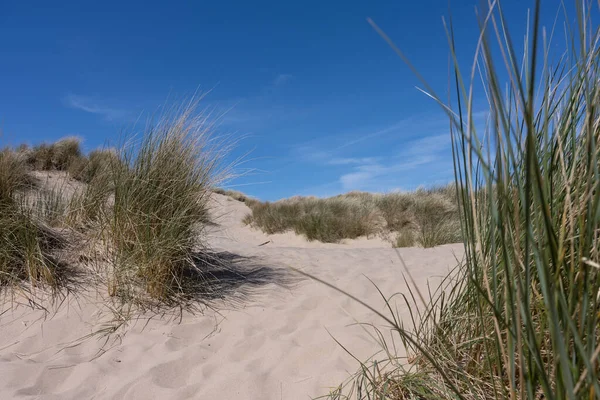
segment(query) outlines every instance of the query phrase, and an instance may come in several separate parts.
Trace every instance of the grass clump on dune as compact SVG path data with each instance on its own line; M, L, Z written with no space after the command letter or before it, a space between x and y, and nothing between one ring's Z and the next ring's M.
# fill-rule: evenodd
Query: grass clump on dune
M54 232L38 223L32 215L25 209L14 205L10 206L2 205L0 212L0 289L4 286L18 285L25 280L35 286L40 284L49 286L54 289L58 287L58 266L52 254L61 244L61 238Z
M51 144L43 143L30 149L25 147L21 148L21 152L26 155L27 162L33 169L45 171L55 170L64 171L68 170L72 164L77 162L82 157L81 146L81 140L76 137L68 137L60 139L56 142Z
M118 153L115 149L99 149L91 151L87 157L83 156L76 159L70 166L68 171L72 178L85 183L90 183L98 175L110 173L111 170L117 167L117 165L121 163Z
M0 154L0 290L7 286L18 286L26 280L35 285L44 284L56 289L58 285L57 265L52 256L52 252L61 245L59 236L43 225L26 205L18 194L22 190L27 189L31 184L24 156L8 150L2 150Z
M137 147L124 149L120 156L126 168L113 169L111 179L114 190L114 203L106 221L107 238L112 254L112 271L109 275L109 293L126 298L139 298L140 290L151 298L163 301L170 301L184 294L184 277L196 271L195 254L206 246L202 239L202 229L209 220L208 203L221 158L219 154L212 151L209 135L210 126L204 116L195 116L193 105L166 117L157 124L148 127Z
M553 58L550 51L552 44L542 40L539 24L541 2L537 0L522 60L518 60L500 8L496 3L481 23L482 35L476 59L485 68L482 72L490 105L486 132L478 132L474 123L473 98L457 66L455 76L459 102L454 110L450 105L444 107L451 121L455 160L456 179L459 190L466 258L422 311L414 312L413 328L407 331L396 315L386 315L370 308L389 324L406 346L409 361L395 357L391 347L389 358L371 366L365 364L349 383L330 394L329 398L388 399L600 399L600 151L597 143L600 138L600 34L590 20L592 3L577 3L577 32L568 31L567 50L562 57ZM505 58L498 61L492 57L494 46L500 47ZM501 91L500 72L509 78L506 92ZM430 90L432 97L443 104L442 100Z
M324 199L309 197L297 197L270 203L253 202L249 205L252 211L245 219L245 223L258 227L268 234L279 233L291 230L304 235L310 240L318 240L324 242L338 242L343 239L352 239L362 236L370 236L378 234L392 236L396 247L405 247L418 245L428 247L461 241L455 190L436 188L427 190L422 189L409 193L376 194L361 192L355 192Z
M57 289L61 279L57 254L62 250L66 236L77 238L78 263L90 273L107 283L109 294L120 299L122 305L181 305L185 302L199 300L203 289L203 275L199 261L206 249L202 231L209 221L208 202L213 188L224 171L220 166L226 146L209 137L211 125L206 116L195 114L195 102L166 116L157 123L148 126L136 143L120 150L96 150L85 156L80 153L78 140L69 137L53 144L43 144L30 149L24 145L16 151L8 150L0 152L0 286L17 285L27 280L36 285L43 283ZM43 183L36 170L53 171Z

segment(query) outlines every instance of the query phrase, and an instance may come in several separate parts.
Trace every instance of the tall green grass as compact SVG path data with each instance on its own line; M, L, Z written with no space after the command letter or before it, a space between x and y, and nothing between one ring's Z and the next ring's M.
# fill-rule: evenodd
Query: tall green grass
M195 113L194 103L148 126L137 146L126 147L120 154L121 164L114 164L110 175L111 185L114 191L114 201L105 221L107 238L112 256L112 266L109 275L109 293L125 299L143 300L144 296L161 301L171 301L185 294L184 280L196 271L196 253L207 248L202 234L209 217L208 202L221 167L222 158L210 136L211 126L206 117Z
M523 53L519 59L500 4L494 1L480 19L481 30L475 63L469 75L463 74L455 61L456 104L446 104L429 88L429 94L443 106L451 121L456 177L466 255L465 260L425 307L415 303L413 327L408 329L409 321L400 322L390 303L390 314L385 315L371 308L387 322L404 343L409 358L397 358L391 348L388 359L373 365L364 364L353 379L330 394L329 398L401 399L600 399L600 165L598 141L600 137L600 33L591 20L593 3L575 2L577 13L575 27L565 24L567 51L557 57L553 54L552 29L542 30L540 18L542 2L536 0ZM486 131L480 132L474 121L474 79L479 71L482 75L489 103L489 117ZM447 26L452 59L457 60L450 22ZM375 27L385 39L401 54L382 31ZM506 87L502 82L503 75L509 78Z

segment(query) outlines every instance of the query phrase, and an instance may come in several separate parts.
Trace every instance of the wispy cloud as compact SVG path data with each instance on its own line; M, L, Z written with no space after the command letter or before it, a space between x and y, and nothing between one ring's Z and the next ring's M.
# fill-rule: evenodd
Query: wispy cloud
M295 148L295 156L303 162L319 165L324 171L338 176L337 180L328 184L328 190L336 186L338 191L364 190L371 191L388 191L398 187L413 188L423 184L432 184L450 181L453 177L453 168L451 154L451 139L449 133L424 135L404 140L400 150L386 152L375 157L365 153L358 149L352 150L353 156L345 155L351 150L347 147L335 147L329 150L307 145Z
M293 79L293 74L281 73L276 76L272 82L272 85L277 87L282 85L288 82L292 79Z
M374 161L375 159L365 158L368 162L353 166L350 172L345 173L340 176L339 181L343 190L384 190L392 185L397 186L400 181L409 186L437 180L452 179L452 166L450 154L450 138L447 134L424 137L408 142L404 150L381 161Z
M410 190L421 185L443 184L453 180L454 176L448 120L443 114L420 114L403 119L391 124L355 132L351 134L346 133L325 135L295 147L290 156L296 162L318 164L326 176L337 175L337 180L329 182L328 191L335 184L338 191L364 190L369 191L388 191L400 187ZM474 113L474 122L479 130L484 125L488 115L486 111Z
M328 165L345 165L366 164L371 164L377 162L378 158L373 157L351 158L345 158L341 157L339 158L333 158L328 161L327 162Z
M107 120L111 121L129 118L130 114L127 110L107 106L95 99L90 97L73 94L70 94L64 97L64 102L68 107L101 116Z
M362 142L373 139L377 137L399 131L405 130L408 124L411 119L407 119L409 120L404 120L387 127L375 131L370 133L361 135L354 139L348 140L344 143L337 148L342 149L348 147L353 146Z

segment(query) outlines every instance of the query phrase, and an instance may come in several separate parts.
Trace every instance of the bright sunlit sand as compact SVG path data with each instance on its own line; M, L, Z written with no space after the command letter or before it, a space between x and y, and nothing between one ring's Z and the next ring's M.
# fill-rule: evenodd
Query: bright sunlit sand
M241 220L250 211L246 204L215 193L213 210L219 224L211 228L210 241L215 251L228 252L240 258L238 276L229 296L214 304L215 310L206 310L203 315L184 315L180 321L175 317L161 316L136 321L125 331L109 337L84 337L102 329L102 315L107 322L113 317L103 306L102 299L92 291L69 296L59 308L48 305L48 312L33 310L26 305L4 310L0 318L0 398L96 399L305 399L325 394L355 371L359 365L340 345L348 346L359 359L366 359L381 349L374 339L355 322L380 323L368 310L322 284L300 277L287 267L297 268L339 286L382 310L384 303L366 276L389 296L405 288L401 261L388 242L378 239L360 239L341 244L310 242L294 233L267 235L244 225ZM446 245L430 249L412 248L398 249L408 270L421 288L425 290L428 280L434 284L462 257L463 245ZM402 302L398 299L399 314L408 318Z

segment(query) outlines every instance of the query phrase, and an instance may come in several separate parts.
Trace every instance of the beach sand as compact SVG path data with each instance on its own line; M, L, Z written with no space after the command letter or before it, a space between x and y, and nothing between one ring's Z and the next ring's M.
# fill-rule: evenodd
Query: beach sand
M292 233L269 235L242 225L241 220L250 209L243 203L215 194L213 211L219 223L207 232L212 248L232 259L233 271L222 275L227 282L227 295L201 314L177 313L138 319L109 337L97 334L114 317L107 310L102 295L91 289L68 296L61 305L44 304L47 310L33 309L27 305L5 304L0 310L0 399L308 399L328 393L329 389L342 382L360 366L339 344L353 352L358 359L364 360L381 349L367 329L354 323L373 323L382 327L383 322L362 306L327 286L296 274L290 267L312 274L358 297L384 312L385 303L367 276L388 296L406 291L402 259L418 287L426 291L428 281L433 288L463 256L463 245L445 245L430 249L411 248L399 249L400 258L390 243L378 238L351 240L338 244L310 242ZM401 316L409 322L407 309L398 295L395 299Z

